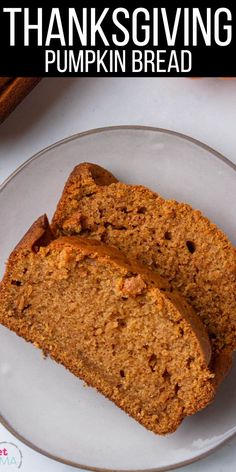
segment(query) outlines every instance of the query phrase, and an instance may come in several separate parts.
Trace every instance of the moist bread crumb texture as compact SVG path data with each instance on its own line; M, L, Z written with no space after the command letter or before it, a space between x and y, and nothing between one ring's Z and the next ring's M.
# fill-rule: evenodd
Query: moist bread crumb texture
M166 200L157 194L142 186L129 185L119 182L108 172L96 165L83 163L75 168L68 180L52 222L52 227L55 235L77 235L94 238L116 247L133 258L145 264L168 280L173 288L178 290L195 310L203 322L208 332L213 348L212 367L216 373L216 382L220 382L229 369L232 359L232 353L236 346L236 254L235 250L225 235L197 210L193 210L189 205L172 200Z
M90 385L96 388L146 427L156 433L163 434L174 431L186 415L190 415L207 405L214 397L213 373L208 368L211 352L209 340L202 323L185 301L157 274L128 259L117 250L96 241L75 237L63 237L53 240L46 218L42 217L33 226L9 258L5 275L0 287L0 322L40 348Z

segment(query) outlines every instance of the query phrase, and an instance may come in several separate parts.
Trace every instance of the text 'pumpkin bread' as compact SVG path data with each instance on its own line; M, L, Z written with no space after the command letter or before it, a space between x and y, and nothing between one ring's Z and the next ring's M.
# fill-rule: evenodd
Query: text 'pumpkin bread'
M186 415L190 415L207 405L213 398L215 391L212 381L212 374L208 368L211 352L209 340L202 323L185 301L174 291L169 290L169 285L156 274L134 262L130 262L117 250L108 247L99 242L76 237L62 237L50 242L51 234L46 217L41 217L32 227L11 255L8 262L5 275L0 287L0 322L41 349L76 375L97 389L147 428L156 433L162 434L174 431Z
M56 235L73 235L88 236L102 241L117 248L156 271L170 282L173 288L178 290L193 307L205 325L211 340L213 353L212 368L216 374L215 380L218 384L228 371L232 360L232 353L236 346L236 251L223 233L197 210L193 210L189 205L171 200L167 200L145 187L121 183L106 170L94 164L84 163L76 167L68 179L52 222L52 228Z

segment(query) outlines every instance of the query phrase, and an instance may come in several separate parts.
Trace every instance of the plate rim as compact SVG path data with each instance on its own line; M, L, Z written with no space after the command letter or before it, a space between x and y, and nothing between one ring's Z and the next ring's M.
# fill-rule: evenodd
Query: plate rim
M94 128L71 135L64 138L53 143L34 154L19 166L4 180L0 186L0 193L14 178L17 175L32 162L51 150L80 138L105 132L123 130L150 131L170 135L187 141L208 152L218 159L222 161L236 172L236 164L215 149L199 140L180 132L159 127L140 125L116 125L114 126L110 126ZM172 465L153 468L141 469L113 469L90 466L77 463L50 453L42 449L23 436L11 426L9 422L4 418L0 411L0 424L8 430L14 437L33 450L50 459L70 466L88 471L99 472L165 472L189 465L200 460L205 458L225 445L233 438L236 436L236 432L232 432L228 437L224 439L218 444L210 449L191 459L185 460Z
M0 193L4 188L11 180L34 160L35 160L45 153L62 145L75 140L82 137L109 131L130 130L145 131L149 131L163 133L168 135L175 136L191 143L211 153L217 158L236 171L236 165L230 159L226 157L221 153L205 143L193 137L183 133L165 128L157 127L153 126L139 125L117 125L113 126L110 126L93 128L88 130L73 134L55 142L45 147L41 150L35 153L29 158L20 165L4 180L0 186Z

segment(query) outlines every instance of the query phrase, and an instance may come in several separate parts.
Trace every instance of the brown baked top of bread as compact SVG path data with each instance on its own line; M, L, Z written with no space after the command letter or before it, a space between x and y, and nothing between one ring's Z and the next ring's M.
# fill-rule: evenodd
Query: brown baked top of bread
M76 167L67 181L52 222L52 228L56 235L79 235L98 239L121 250L156 271L170 282L173 288L177 289L193 307L207 328L213 347L213 362L220 365L220 370L227 370L231 362L232 352L236 346L236 251L223 232L202 215L200 211L192 209L189 205L172 200L167 200L145 187L121 183L111 178L111 174L96 165L85 163ZM103 185L98 184L99 171L103 176ZM104 175L110 176L105 181Z
M204 327L199 319L185 301L157 274L128 259L115 248L110 248L99 242L76 237L62 237L53 241L46 217L41 217L32 227L10 256L3 281L0 286L0 322L41 349L72 372L96 388L150 430L162 434L174 431L185 416L194 413L208 404L213 398L215 390L212 380L213 376L208 367L211 352L209 340Z

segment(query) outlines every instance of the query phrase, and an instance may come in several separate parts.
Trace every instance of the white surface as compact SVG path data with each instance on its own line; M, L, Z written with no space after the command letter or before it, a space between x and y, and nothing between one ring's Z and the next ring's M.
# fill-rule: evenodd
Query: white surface
M1 414L15 430L36 446L52 455L77 464L106 469L136 470L169 467L192 460L215 448L236 432L236 411L235 407L236 387L235 365L216 398L215 402L199 414L186 419L175 434L164 437L159 437L146 430L93 389L85 389L83 383L63 368L49 359L45 360L39 351L0 325L0 406ZM0 221L4 221L4 226L0 227L0 272L9 253L34 220L44 212L51 216L66 179L72 168L82 161L95 162L113 172L119 179L138 184L143 184L159 192L166 197L189 202L195 207L200 208L228 234L231 240L235 242L236 228L235 207L230 203L236 200L236 173L234 169L203 147L177 135L145 128L122 128L118 127L81 135L52 147L32 160L15 175L2 190L0 196Z
M236 162L235 122L236 114L236 82L220 81L209 79L194 81L183 79L46 79L38 87L0 128L0 180L4 179L21 163L34 153L51 143L76 132L96 127L118 124L142 124L170 128L193 136L212 146ZM58 471L65 472L73 469L49 460L32 451L11 436L4 428L0 426L0 441L13 441L20 446L23 453L22 471L27 472L44 470L48 472ZM204 470L218 472L225 470L230 472L235 470L236 460L235 439L232 442L208 458L185 469L189 472Z

